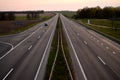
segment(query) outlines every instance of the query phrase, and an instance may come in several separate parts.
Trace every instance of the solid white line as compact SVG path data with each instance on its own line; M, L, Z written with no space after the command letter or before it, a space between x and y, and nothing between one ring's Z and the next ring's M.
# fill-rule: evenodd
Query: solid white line
M5 80L14 69L12 68L2 80Z
M30 35L23 40L14 47L1 57L0 56L0 61L2 59L7 55L13 50L16 48L29 38L34 34L40 29L43 27L41 27L38 29Z
M88 42L84 41L85 44L88 44L86 43Z
M102 58L98 56L99 60L105 65L107 64L102 60Z
M106 49L109 49L109 47L106 47Z
M40 63L36 74L34 78L34 80L37 80L38 75L42 65L44 59L48 48L51 41L54 34L54 30L51 34L48 42L45 50L42 58Z
M54 62L52 68L50 75L49 80L51 80L53 72L55 65L57 59L59 48L59 36L58 38L58 42L56 54Z
M72 48L76 58L80 68L82 73L85 80L88 80L86 76L82 66L80 62L76 52L73 45L71 40L66 29L63 21L62 21L64 28L68 38Z
M28 49L29 51L32 47L32 44Z

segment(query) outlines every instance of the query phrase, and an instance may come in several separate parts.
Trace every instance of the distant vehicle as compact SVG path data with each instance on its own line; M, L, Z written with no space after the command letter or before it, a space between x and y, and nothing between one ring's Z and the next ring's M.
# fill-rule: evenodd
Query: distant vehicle
M45 22L44 26L48 26L47 22L46 24Z

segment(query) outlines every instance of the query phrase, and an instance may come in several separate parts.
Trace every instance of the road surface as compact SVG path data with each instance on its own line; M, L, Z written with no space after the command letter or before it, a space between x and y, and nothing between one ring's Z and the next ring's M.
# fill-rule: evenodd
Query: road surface
M51 44L54 34L56 27L58 16L57 14L56 16L51 19L47 22L48 26L44 26L42 23L37 25L37 27L35 28L30 29L22 33L16 35L15 36L20 35L24 33L25 36L25 34L29 34L29 35L25 37L25 38L18 42L14 44L14 47L9 51L1 57L0 58L0 80L42 80L44 76L45 70L50 49ZM7 37L9 37L8 35ZM17 37L16 39L18 39ZM42 26L44 27L41 27Z
M72 60L73 69L75 78L75 80L120 80L120 45L110 40L109 40L101 35L93 31L88 29L81 25L67 18L62 15L60 15L60 16L62 23L64 31L64 33L66 37L70 53Z

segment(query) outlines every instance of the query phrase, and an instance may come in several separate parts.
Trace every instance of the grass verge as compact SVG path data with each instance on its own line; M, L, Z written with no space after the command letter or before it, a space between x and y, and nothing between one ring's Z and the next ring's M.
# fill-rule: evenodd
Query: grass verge
M106 28L98 27L94 25L95 26L87 24L79 20L74 20L76 21L82 25L97 32L101 34L106 37L107 37L112 40L120 44L120 29L118 30L114 30L111 28Z
M113 28L115 27L116 28L120 28L120 21L112 21L108 19L89 19L91 24L99 25L104 26L105 26ZM80 19L82 22L87 23L88 21L88 19Z

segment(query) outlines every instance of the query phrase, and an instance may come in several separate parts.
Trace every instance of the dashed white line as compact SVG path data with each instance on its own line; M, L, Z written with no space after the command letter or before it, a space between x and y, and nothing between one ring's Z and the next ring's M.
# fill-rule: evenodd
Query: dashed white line
M106 49L109 49L109 47L106 47Z
M41 36L38 36L38 40L40 37Z
M88 44L86 43L88 42L84 41L85 44Z
M5 80L14 69L12 68L2 80Z
M77 33L78 36L81 34Z
M96 41L99 42L99 40Z
M98 56L99 59L105 66L106 64L101 57Z
M100 44L103 45L103 43Z
M29 51L32 47L32 44L28 49Z
M113 51L112 53L115 54L117 53Z

